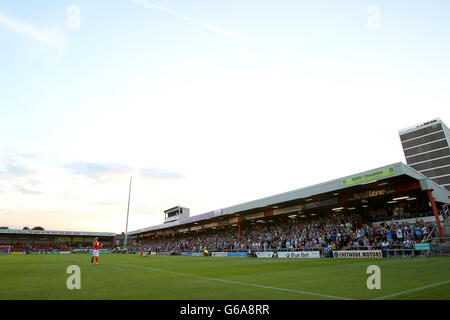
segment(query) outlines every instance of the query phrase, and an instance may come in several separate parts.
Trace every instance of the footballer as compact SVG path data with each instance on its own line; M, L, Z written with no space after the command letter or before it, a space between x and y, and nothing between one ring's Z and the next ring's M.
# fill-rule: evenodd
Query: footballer
M94 258L95 256L96 264L98 264L99 250L99 248L103 246L103 244L98 241L98 237L95 237L93 245L92 256L91 260L91 264L93 264L94 260Z

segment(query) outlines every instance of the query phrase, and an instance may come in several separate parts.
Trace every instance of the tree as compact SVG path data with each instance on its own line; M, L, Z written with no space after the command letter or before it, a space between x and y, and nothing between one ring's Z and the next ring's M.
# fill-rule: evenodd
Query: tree
M30 230L28 226L26 226L22 229L25 230Z
M0 229L8 229L10 228L6 226L2 226L1 228L0 226Z
M37 226L32 229L33 230L43 230L45 229L39 226Z

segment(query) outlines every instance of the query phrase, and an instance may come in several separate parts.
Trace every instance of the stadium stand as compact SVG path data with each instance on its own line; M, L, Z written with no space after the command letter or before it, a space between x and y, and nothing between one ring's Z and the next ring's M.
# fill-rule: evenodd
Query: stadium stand
M387 221L377 224L366 221L359 215L349 214L333 214L329 217L307 221L300 221L292 219L272 223L258 224L248 224L242 227L240 237L236 228L219 230L210 230L192 235L181 234L170 237L162 237L148 241L143 241L135 246L135 250L140 250L162 252L200 252L207 248L214 251L243 251L247 252L262 251L298 251L319 250L325 256L334 250L349 249L361 250L405 248L410 250L414 242L420 242L428 238L431 232L438 234L431 222L426 223L419 219L412 223L405 220L398 222Z
M200 252L206 248L210 251L235 251L246 252L269 251L307 251L312 249L320 251L322 256L329 256L333 250L360 250L381 249L387 254L401 252L402 256L421 246L416 244L433 240L437 251L443 248L437 243L444 243L445 234L443 229L446 205L450 202L449 192L402 162L303 188L190 217L129 232L137 240L134 249L173 254L188 252Z
M115 233L109 233L88 232L56 231L33 230L4 229L0 231L0 246L9 246L11 253L44 253L67 252L75 252L78 250L89 249L92 247L92 243L94 236L98 236L104 244L104 250L111 250L115 244Z

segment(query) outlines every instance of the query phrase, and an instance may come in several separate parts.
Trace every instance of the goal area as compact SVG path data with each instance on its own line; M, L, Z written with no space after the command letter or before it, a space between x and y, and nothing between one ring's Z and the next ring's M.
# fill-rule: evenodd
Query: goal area
M10 252L10 246L8 245L0 245L0 255L3 254L9 254Z

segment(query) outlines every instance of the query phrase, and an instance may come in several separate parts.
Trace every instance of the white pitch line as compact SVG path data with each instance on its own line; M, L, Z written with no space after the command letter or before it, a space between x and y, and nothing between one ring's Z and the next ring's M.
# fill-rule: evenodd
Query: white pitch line
M374 300L380 300L393 297L402 295L429 288L442 285L450 282L450 280L446 280L448 281L439 282L439 283L432 284L417 288L404 291L381 297L373 299Z
M280 291L284 291L296 293L308 295L318 296L326 298L329 298L341 300L354 300L350 298L348 298L335 296L317 293L297 290L267 286L249 283L227 280L215 278L204 277L190 274L171 271L152 267L138 265L130 264L125 265L131 266L154 270L156 271L169 273L183 276L187 276L206 280L210 280L240 285L271 289Z

